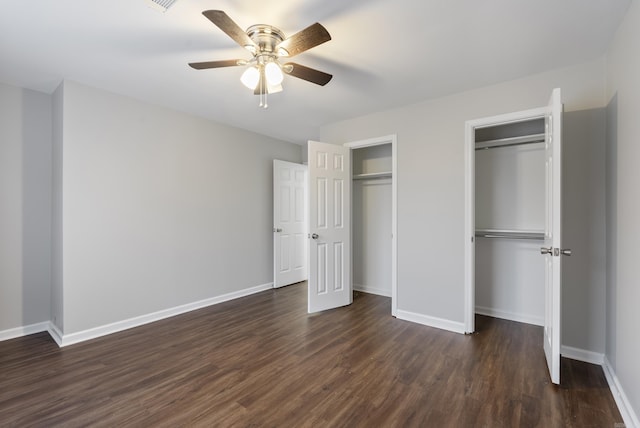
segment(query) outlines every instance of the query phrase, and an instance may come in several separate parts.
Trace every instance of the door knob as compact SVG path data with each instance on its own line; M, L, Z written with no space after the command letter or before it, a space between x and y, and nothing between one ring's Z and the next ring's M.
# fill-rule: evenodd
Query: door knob
M572 250L570 249L564 249L560 250L561 255L570 256L572 255Z
M315 233L313 233L312 235L311 233L311 238L314 239L314 240L319 238L319 235Z
M548 254L551 255L553 254L553 247L545 248L547 247L541 247L540 251L542 255Z
M282 229L280 228L273 228L273 231L276 232L282 232Z

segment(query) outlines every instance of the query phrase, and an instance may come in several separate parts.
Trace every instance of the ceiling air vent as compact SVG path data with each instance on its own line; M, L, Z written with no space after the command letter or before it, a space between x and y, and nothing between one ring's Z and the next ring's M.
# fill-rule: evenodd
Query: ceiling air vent
M168 10L177 0L147 0L148 5L149 5L153 8L162 12L164 12Z

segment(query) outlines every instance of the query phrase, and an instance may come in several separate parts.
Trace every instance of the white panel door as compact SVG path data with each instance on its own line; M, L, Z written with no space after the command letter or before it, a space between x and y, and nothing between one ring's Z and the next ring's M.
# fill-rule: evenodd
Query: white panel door
M562 106L560 89L554 89L548 107L548 111L545 117L545 159L546 189L545 194L546 202L545 237L544 246L541 251L545 258L545 309L544 332L544 350L552 382L556 384L560 384L560 372L561 318L561 264L563 251L561 245L561 144L562 122Z
M351 170L350 149L346 147L310 141L308 147L309 177L309 260L308 309L310 313L352 304L351 265L351 232L350 228L351 216Z
M307 169L305 165L278 160L274 160L273 176L274 212L274 287L280 287L302 281L307 280L307 228L306 207Z

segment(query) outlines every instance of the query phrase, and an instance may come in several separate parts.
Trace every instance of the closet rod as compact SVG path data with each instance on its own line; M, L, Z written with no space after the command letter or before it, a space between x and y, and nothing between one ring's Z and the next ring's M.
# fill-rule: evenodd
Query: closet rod
M529 240L544 240L544 233L522 232L476 232L476 237L487 238L515 239L522 240L522 239Z
M475 150L483 150L497 148L517 146L521 145L530 144L541 143L545 141L545 134L534 134L525 136L515 137L477 142L475 145Z
M523 142L515 143L503 144L490 146L480 147L476 147L475 149L476 151L481 150L487 150L491 149L508 147L524 145L529 144L539 143L543 143L545 141L543 138L542 140L536 141Z
M365 173L361 174L353 175L352 179L355 180L366 180L377 179L392 178L392 173L390 172L379 172L377 173Z

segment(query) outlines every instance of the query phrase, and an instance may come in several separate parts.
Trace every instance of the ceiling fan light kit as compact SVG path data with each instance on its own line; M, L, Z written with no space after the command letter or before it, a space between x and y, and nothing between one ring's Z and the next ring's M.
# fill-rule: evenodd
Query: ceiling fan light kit
M241 76L240 80L248 89L255 90L256 87L260 78L260 73L257 67L250 67L245 70Z
M267 82L271 85L277 85L281 84L284 78L282 70L277 62L271 61L266 64L265 69L265 74Z
M240 79L244 86L254 91L254 95L260 95L259 107L268 108L267 95L282 91L282 84L285 74L289 75L323 86L331 80L332 75L291 62L281 64L280 59L294 56L330 40L331 36L321 24L316 23L287 38L282 31L275 27L262 24L252 25L244 32L225 12L218 10L207 10L202 13L207 18L252 55L252 59L246 60L242 59L188 63L191 67L198 70L233 66L249 66L242 74Z

